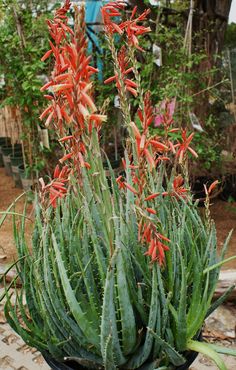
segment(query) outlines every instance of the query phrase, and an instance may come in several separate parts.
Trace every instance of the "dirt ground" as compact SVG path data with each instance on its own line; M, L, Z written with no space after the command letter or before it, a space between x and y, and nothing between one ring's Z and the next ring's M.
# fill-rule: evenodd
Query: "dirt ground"
M211 207L211 215L215 222L217 231L217 236L219 244L219 247L222 246L226 238L231 230L233 229L233 233L230 241L228 251L226 257L228 257L236 255L236 202L230 203L216 199L213 203ZM236 259L230 262L229 262L223 266L223 269L236 269Z
M219 200L214 200L211 208L212 216L216 223L219 246L222 245L226 237L231 229L235 229L231 239L227 256L232 256L236 254L236 203L229 203ZM12 217L8 216L0 230L0 263L6 262L7 263L11 261L16 257L13 236ZM0 168L0 211L5 211L8 207L22 192L22 190L15 188L12 178L5 175L4 168ZM22 212L24 205L24 197L17 202L16 209L17 212ZM223 269L236 268L236 260L234 260L224 265ZM27 236L29 237L32 225L31 221L27 221ZM28 208L28 216L31 217L32 207Z
M0 264L4 263L8 263L16 259L16 252L14 242L13 233L13 229L12 216L10 215L6 217L6 218L0 230ZM23 193L23 190L15 188L13 179L5 175L4 168L0 168L0 212L6 211L9 206L13 203L15 199ZM24 209L25 197L23 196L17 203L15 208L15 212L22 213ZM26 231L26 237L29 238L32 227L32 222L26 221L27 228ZM32 206L28 208L27 215L30 219L32 211ZM3 216L4 215L0 214L0 221Z

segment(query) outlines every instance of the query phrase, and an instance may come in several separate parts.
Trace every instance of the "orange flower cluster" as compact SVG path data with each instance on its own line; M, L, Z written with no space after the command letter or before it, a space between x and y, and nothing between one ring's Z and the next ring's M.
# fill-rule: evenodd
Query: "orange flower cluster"
M42 87L41 91L51 90L44 96L51 103L40 116L41 121L46 119L45 125L47 128L52 122L56 131L65 150L64 156L60 159L61 163L67 162L79 175L81 167L91 168L89 164L86 160L86 146L84 142L84 135L90 136L93 126L99 131L101 127L102 122L106 120L106 116L97 113L97 109L92 97L92 89L91 76L98 70L90 65L91 56L87 56L87 40L85 35L84 8L79 11L75 9L75 23L74 32L68 25L68 20L67 13L71 5L69 0L66 0L64 6L57 11L53 20L48 21L48 28L53 41L49 41L51 49L41 58L45 61L49 56L53 56L55 61L54 69L52 73L51 80ZM51 185L55 195L61 196L62 195L54 192L54 181Z
M140 222L139 227L139 239L142 243L146 242L149 246L148 251L144 254L151 257L152 262L158 261L160 265L161 266L162 266L165 260L165 251L169 251L169 247L164 244L163 241L166 242L170 242L170 240L161 234L157 232L156 227L152 222L142 224L142 222Z
M151 27L145 27L139 24L139 23L143 22L147 19L147 15L150 13L150 9L145 10L142 14L135 18L137 11L137 5L133 10L130 19L120 23L120 24L115 23L113 19L118 17L121 18L122 16L121 10L125 10L126 3L122 1L115 2L110 2L102 7L102 14L103 20L107 34L112 34L117 33L121 35L125 32L127 36L127 40L129 45L134 46L137 50L143 51L139 44L138 36L147 33L151 31Z
M67 192L67 188L65 186L68 181L70 170L68 166L64 166L60 171L60 169L59 165L57 165L54 171L53 179L49 184L45 185L43 178L40 178L39 181L41 185L41 199L43 203L45 202L45 198L46 194L49 194L49 201L50 199L49 206L51 206L52 205L55 209L57 205L57 199L65 196Z
M182 137L182 143L177 144L176 147L178 147L178 150L176 154L176 157L179 158L179 163L182 163L183 161L184 156L187 151L189 151L193 156L197 158L198 156L198 154L189 146L193 138L194 134L195 133L191 133L188 138L186 129L183 129L181 133Z
M156 165L156 153L162 153L168 150L167 146L155 138L149 138L149 127L153 122L153 108L151 102L150 92L147 92L144 97L144 109L143 113L140 108L138 111L138 115L141 123L142 128L142 132L141 134L138 128L133 121L130 125L133 131L135 137L138 160L145 156L145 158L149 164L152 170Z

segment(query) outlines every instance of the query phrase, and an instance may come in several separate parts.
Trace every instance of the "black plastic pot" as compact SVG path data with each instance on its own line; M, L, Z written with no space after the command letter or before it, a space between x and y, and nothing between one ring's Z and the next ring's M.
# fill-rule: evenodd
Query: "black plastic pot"
M76 362L74 361L60 362L56 360L51 358L47 355L43 355L43 356L45 360L51 368L53 370L88 370L88 368L86 368L80 365ZM186 363L182 365L175 368L177 370L188 370L192 363L194 362L198 355L198 352L192 351L190 351L184 354L184 355L186 359ZM201 336L199 339L201 340Z
M221 195L220 193L220 198L225 201L227 201L231 198L233 198L233 200L236 200L236 174L226 174L223 180L223 189Z
M12 143L11 142L9 137L0 137L0 167L4 167L4 164L2 154L2 147L4 146L8 146Z
M212 177L202 176L198 176L200 177L196 177L192 182L191 180L191 188L194 200L200 202L197 204L201 207L202 206L204 206L204 202L206 198L206 195L204 185L208 188L216 179Z
M187 361L183 365L176 367L176 370L185 370L189 369L189 368L195 360L197 357L199 353L194 351L189 351L185 356L185 357Z
M10 155L11 170L13 179L15 183L15 187L20 188L22 188L22 185L19 170L19 166L22 165L23 165L23 158L22 153L17 153L19 154Z
M65 363L57 361L57 360L51 358L46 355L43 355L44 358L47 363L51 368L53 370L88 370L88 369L82 366L80 366L77 362L73 361L69 361Z
M15 144L14 146L10 145L2 146L1 148L2 152L2 156L5 169L5 172L7 176L11 176L12 174L11 168L10 155L13 154L13 155L17 153L18 154L22 152L21 144Z

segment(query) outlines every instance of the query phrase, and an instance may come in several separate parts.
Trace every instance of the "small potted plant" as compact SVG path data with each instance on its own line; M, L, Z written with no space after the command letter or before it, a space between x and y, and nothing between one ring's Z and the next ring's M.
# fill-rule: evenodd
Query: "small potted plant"
M114 61L114 75L106 81L116 83L124 119L128 133L127 144L123 161L124 173L117 178L107 158L110 175L109 183L106 175L99 140L102 122L107 118L98 112L94 102L91 76L97 70L89 64L91 57L87 55L87 43L85 35L84 8L75 8L74 30L69 27L67 14L70 8L70 1L66 0L64 5L48 23L51 38L50 49L42 59L53 56L55 60L55 66L50 81L40 90L45 91L50 87L54 94L44 96L49 100L49 107L41 114L41 119L46 119L46 125L54 128L64 149L64 154L54 172L53 179L47 184L40 178L41 188L35 199L35 225L32 237L32 248L26 244L23 221L18 228L15 222L15 236L19 259L17 263L18 275L22 282L22 290L16 290L16 299L13 303L6 287L5 315L10 325L28 344L39 349L53 369L127 369L152 370L187 369L191 363L193 352L201 352L210 356L222 370L227 369L216 351L224 353L224 349L201 342L201 331L205 318L222 302L229 292L212 304L212 300L224 256L227 240L221 255L217 255L217 243L215 227L208 214L210 204L206 201L206 220L202 219L189 191L186 164L187 154L197 155L190 146L193 136L182 129L181 140L173 143L169 135L176 130L172 117L167 108L161 117L165 133L162 137L150 136L149 128L154 119L150 93L142 90L135 54L137 49L141 51L139 36L151 30L145 24L149 10L138 16L133 9L130 19L117 24L126 5L122 2L107 3L102 9L105 30ZM130 117L130 106L136 98L139 108L134 123ZM116 50L114 38L117 34L121 37L122 45L120 50ZM216 183L205 190L208 196ZM26 306L23 300L25 294Z

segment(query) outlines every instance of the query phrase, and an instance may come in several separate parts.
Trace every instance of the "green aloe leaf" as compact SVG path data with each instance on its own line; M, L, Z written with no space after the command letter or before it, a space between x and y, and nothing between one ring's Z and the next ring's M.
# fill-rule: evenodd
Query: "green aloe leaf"
M220 346L210 343L206 344L212 349L218 353L232 356L236 357L236 350L232 348L224 347Z
M115 301L115 265L117 258L117 250L116 250L111 260L111 264L108 268L105 286L104 291L103 306L102 310L101 331L101 351L104 361L107 361L106 357L107 355L107 343L111 347L110 351L109 360L112 364L113 367L123 365L127 361L123 354L120 343L119 338L117 324L116 312Z
M168 356L172 364L176 366L179 366L185 363L186 361L186 359L179 353L168 343L156 334L152 329L148 328L148 330L153 337L159 342L162 347L162 348L166 353Z
M128 285L125 273L124 263L124 259L121 248L118 252L116 265L117 267L117 286L119 306L121 319L122 335L122 341L123 351L125 355L126 355L132 352L135 346L137 333L136 332L136 323L133 309L128 288Z
M112 344L112 335L110 334L107 339L107 341L104 350L104 357L103 355L104 361L104 366L105 370L115 370L117 369L115 363Z
M178 248L179 250L180 255L181 275L181 282L180 295L178 311L178 319L176 324L177 330L176 339L177 349L181 351L184 351L186 347L187 335L187 326L186 313L187 289L186 272L186 268L184 265L184 261L181 252L180 248Z
M223 361L217 353L212 347L205 343L191 340L187 344L187 348L190 350L192 350L203 354L210 358L218 366L219 370L227 370L227 369Z
M149 357L153 347L153 337L149 330L146 328L143 329L146 331L144 344L138 348L138 349L133 355L128 362L124 368L129 369L136 369L138 368L145 363L145 362ZM156 267L157 266L153 265L152 274L152 293L149 311L149 314L148 327L154 330L156 325L157 313L157 301L158 297L157 280L157 276Z
M228 288L222 296L221 296L214 302L212 304L208 311L207 310L206 318L220 306L230 295L235 288L235 285L232 285L232 286Z
M74 317L85 336L95 348L100 348L100 343L99 334L95 331L93 327L86 317L86 313L82 311L79 303L76 298L74 293L71 287L69 278L68 278L66 270L60 254L56 239L52 232L52 237L53 245L58 266L58 270L60 275L66 298L69 306Z
M14 208L18 200L19 200L24 196L25 196L26 193L25 192L21 194L14 200L14 201L7 209L5 212L1 212L2 215L3 213L3 215L0 220L0 229L5 220L8 214L11 213L12 215L11 209Z

